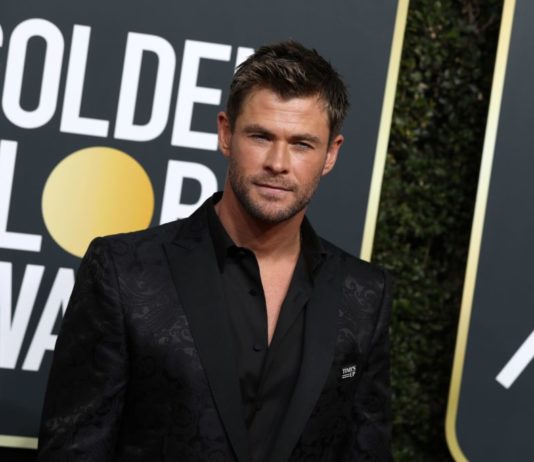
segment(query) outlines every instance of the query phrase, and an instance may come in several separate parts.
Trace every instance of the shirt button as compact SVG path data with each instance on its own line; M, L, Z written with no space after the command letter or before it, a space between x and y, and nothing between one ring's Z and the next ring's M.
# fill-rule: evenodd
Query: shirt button
M252 296L256 296L258 295L258 291L255 289L251 289L250 288L249 293Z
M253 346L253 350L257 352L262 351L263 349L263 345L259 344L260 343L255 343Z

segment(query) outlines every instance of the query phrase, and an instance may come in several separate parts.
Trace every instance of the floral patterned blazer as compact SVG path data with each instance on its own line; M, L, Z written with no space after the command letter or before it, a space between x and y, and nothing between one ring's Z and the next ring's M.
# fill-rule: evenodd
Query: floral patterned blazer
M38 460L60 462L155 461L224 461L251 462L243 414L236 365L228 347L230 333L224 312L222 287L207 224L206 205L188 218L139 232L95 239L81 262L74 289L58 337L45 400L40 431ZM390 461L390 402L388 344L388 320L390 313L390 283L385 271L348 254L323 240L326 255L306 309L303 357L297 383L269 462L323 461Z

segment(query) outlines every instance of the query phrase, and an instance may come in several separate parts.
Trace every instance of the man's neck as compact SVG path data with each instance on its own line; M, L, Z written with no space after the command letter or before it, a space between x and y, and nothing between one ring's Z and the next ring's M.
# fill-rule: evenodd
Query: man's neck
M259 220L249 214L243 207L232 192L225 192L222 198L215 206L215 210L224 228L236 245L252 250L258 259L274 259L285 258L296 255L300 252L300 228L304 215L303 211L289 219L279 223L270 223Z

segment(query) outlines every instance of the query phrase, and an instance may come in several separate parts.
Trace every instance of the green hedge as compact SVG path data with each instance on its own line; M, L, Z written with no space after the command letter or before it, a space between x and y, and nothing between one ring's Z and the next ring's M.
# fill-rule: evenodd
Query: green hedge
M391 270L397 283L392 323L392 375L394 422L394 452L396 462L450 461L451 457L445 441L444 428L447 399L461 295L491 84L502 4L502 0L455 1L411 0L396 98L373 259Z

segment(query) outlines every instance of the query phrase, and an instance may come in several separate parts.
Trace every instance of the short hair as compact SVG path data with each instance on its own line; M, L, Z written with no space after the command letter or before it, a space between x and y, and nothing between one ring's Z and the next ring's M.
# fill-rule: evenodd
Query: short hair
M308 49L294 39L260 47L255 53L238 66L231 83L226 110L231 129L234 129L236 120L240 113L244 99L255 89L270 89L284 99L317 95L324 102L329 121L330 135L329 143L340 131L349 107L347 89L342 79L329 62L324 59L315 49Z

